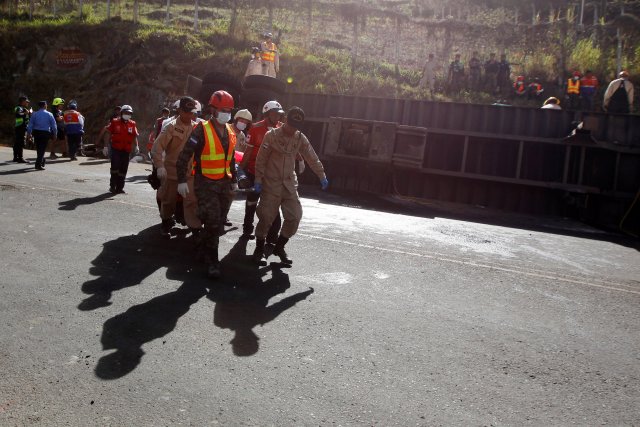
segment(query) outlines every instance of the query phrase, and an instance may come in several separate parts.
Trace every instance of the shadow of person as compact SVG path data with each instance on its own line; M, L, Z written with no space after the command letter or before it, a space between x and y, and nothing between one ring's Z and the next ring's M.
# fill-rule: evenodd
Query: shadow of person
M314 292L313 288L287 297L269 306L269 300L278 294L283 293L291 286L288 275L282 271L281 266L273 263L268 266L259 266L254 264L250 256L246 254L247 239L241 238L221 261L223 277L225 283L212 287L207 297L216 303L214 310L214 324L220 328L234 330L234 338L230 341L233 353L237 356L251 356L259 351L259 338L252 329L256 326L263 325L272 321L285 311L291 308ZM271 277L265 281L262 278L271 271Z
M156 297L144 303L129 308L126 312L116 315L104 323L101 341L104 350L117 350L100 358L95 369L95 373L99 378L107 380L120 378L131 372L137 367L145 353L142 349L143 344L150 342L171 332L175 327L179 318L189 311L191 306L207 293L206 286L210 284L202 280L195 279L184 283L175 291Z
M146 278L161 268L167 267L167 278L184 281L190 278L189 271L193 263L193 249L191 239L172 239L170 246L162 237L158 226L154 225L134 235L120 237L104 244L102 252L92 261L93 265L88 272L96 278L83 283L81 288L84 293L91 295L78 305L79 309L85 311L92 310L110 305L110 299L115 291L140 284Z
M95 203L109 199L112 199L113 194L109 192L91 197L77 198L66 201L59 202L59 210L68 210L66 211L75 210L79 206L83 205L87 205Z

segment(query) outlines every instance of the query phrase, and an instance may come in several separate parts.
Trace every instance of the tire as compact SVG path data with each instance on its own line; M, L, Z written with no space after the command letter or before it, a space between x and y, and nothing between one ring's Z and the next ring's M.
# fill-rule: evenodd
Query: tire
M261 112L264 104L268 101L272 100L276 100L280 97L274 91L267 89L254 88L250 89L245 89L242 93L240 99L242 105L252 110Z
M243 82L243 89L252 89L256 88L261 89L268 89L276 93L281 95L285 93L286 89L286 83L275 78L264 75L250 75L245 78Z

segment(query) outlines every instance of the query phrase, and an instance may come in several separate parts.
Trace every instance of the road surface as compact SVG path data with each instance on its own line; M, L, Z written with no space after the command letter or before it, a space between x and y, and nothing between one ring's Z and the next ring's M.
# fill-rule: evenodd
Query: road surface
M146 182L149 164L131 164L125 195L107 194L109 166L104 160L81 157L77 163L61 159L48 162L45 171L11 163L11 148L0 147L0 218L2 266L0 292L0 425L84 426L239 425L417 425L640 425L640 253L636 241L561 218L528 217L471 207L390 198L348 197L304 186L304 220L288 247L294 266L285 269L275 262L260 268L248 262L254 244L239 240L243 203L236 200L229 215L233 225L221 239L223 279L211 282L193 255L191 238L177 226L170 241L161 237L154 193Z

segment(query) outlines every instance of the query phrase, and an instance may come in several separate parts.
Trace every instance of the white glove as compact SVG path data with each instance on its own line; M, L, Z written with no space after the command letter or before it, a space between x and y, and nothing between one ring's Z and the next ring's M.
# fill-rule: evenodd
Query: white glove
M237 183L232 183L231 186L231 191L233 192L237 192L239 189L239 187Z
M305 168L305 164L304 160L299 160L298 163L298 173L301 174L304 172Z
M106 157L108 157L109 153L109 149L106 145L103 149L103 155Z
M161 180L166 178L167 176L167 172L166 168L162 167L161 167L157 169L156 173L158 178L161 179Z
M188 185L187 183L179 183L177 187L177 192L184 198L186 198L189 192Z

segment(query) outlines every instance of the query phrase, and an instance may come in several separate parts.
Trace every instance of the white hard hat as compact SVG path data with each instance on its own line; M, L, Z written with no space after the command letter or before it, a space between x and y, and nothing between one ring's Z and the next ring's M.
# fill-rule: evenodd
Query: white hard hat
M283 114L284 114L284 111L280 103L274 100L273 101L269 101L265 103L262 110L263 115L272 110L278 110L278 113Z
M245 109L244 109L237 111L234 117L234 120L236 120L240 118L245 119L249 121L252 121L252 115L249 110Z
M121 106L121 112L128 112L133 113L133 110L131 106L126 104Z
M180 100L175 101L172 105L172 109L176 109L175 110L179 109Z
M196 108L196 113L201 113L202 109L202 106L200 102L196 100L195 103L196 105L195 110Z

